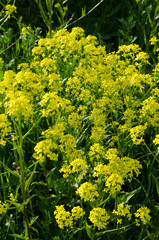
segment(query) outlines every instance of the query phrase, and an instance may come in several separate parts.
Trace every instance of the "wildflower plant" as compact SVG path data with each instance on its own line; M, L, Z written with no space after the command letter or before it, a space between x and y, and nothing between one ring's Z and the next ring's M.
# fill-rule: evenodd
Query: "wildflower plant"
M154 152L155 144L158 144L158 135L154 133L158 130L158 116L159 112L157 76L143 73L144 66L149 63L147 54L143 53L138 45L121 46L117 52L106 53L105 47L98 45L96 37L92 36L86 36L83 29L77 27L68 32L65 28L52 33L52 37L41 38L32 51L32 62L19 65L16 73L11 70L5 71L0 90L0 139L1 149L5 151L8 158L0 160L1 165L20 183L16 186L11 185L17 194L10 194L10 199L17 209L21 209L24 217L26 231L21 236L30 239L45 236L45 227L49 237L60 237L60 239L88 239L93 240L102 235L106 236L114 231L118 234L121 230L127 237L127 230L134 226L136 221L140 220L149 227L150 217L150 204L148 200L153 186L149 183L147 192L144 185L147 179L143 178L143 171L148 171L151 164L151 172L157 167L158 160ZM12 211L11 206L7 207L4 202L6 196L3 192L0 208L1 213ZM39 218L46 219L44 228L41 232L39 237L36 229L42 224ZM142 224L135 231L145 237ZM16 168L10 167L14 160ZM23 33L27 34L27 29L23 29ZM11 152L8 156L7 148ZM143 204L145 198L147 206ZM137 211L139 204L141 208ZM143 197L139 197L140 192ZM56 227L56 231L51 230Z

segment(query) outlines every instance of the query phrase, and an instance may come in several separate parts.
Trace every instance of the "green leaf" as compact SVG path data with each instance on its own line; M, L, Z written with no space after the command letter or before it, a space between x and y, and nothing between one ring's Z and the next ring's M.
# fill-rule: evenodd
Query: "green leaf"
M92 239L92 226L87 224L87 221L86 223L86 228L87 234L90 239Z
M121 197L120 195L118 204L124 204L128 203L131 198L135 196L134 195L138 193L141 189L141 187L138 188L130 192L126 193L124 193Z
M36 216L32 218L31 217L30 226L37 220L39 216Z
M152 176L155 181L157 193L159 196L159 182L157 178L151 173Z
M41 3L41 1L38 2L38 3L41 13L43 19L46 25L48 26L49 20L45 12Z
M115 234L119 234L120 233L121 234L129 230L130 228L134 223L120 228L112 229L101 232L96 233L95 235L97 236L101 236L107 233Z
M8 234L11 236L19 239L26 240L24 236L23 235L15 234Z
M31 182L33 176L35 172L37 164L37 161L36 163L30 177L29 176L29 180L28 178L25 184L25 188L26 190L29 186Z

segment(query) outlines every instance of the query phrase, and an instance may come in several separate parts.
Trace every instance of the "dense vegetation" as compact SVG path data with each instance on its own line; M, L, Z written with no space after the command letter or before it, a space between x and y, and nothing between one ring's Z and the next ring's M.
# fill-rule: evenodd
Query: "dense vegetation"
M84 240L115 239L128 240L159 239L159 206L158 202L159 188L159 84L159 67L157 55L158 33L158 20L159 1L138 0L82 1L38 1L9 1L1 0L0 23L1 38L0 38L0 164L0 239L55 240L73 239Z

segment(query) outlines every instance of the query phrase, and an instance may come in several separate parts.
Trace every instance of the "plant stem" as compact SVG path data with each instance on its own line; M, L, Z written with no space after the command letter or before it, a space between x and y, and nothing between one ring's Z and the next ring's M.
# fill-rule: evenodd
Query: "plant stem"
M27 240L31 240L31 236L29 222L27 214L26 197L25 183L24 174L24 168L23 164L24 160L23 149L23 141L21 125L21 121L19 121L18 125L19 141L18 151L19 155L19 161L21 174L20 181L22 191L23 199L23 206L24 218L26 223L27 233L27 238L28 236Z

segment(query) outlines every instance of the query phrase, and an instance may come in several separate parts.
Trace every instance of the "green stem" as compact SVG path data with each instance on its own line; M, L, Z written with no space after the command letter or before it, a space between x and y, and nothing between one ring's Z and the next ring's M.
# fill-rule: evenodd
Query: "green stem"
M117 207L118 203L117 205L118 199L118 193L116 193L115 196L115 210L117 210Z
M95 226L94 226L92 235L91 240L94 240L95 238Z
M26 240L31 240L31 236L29 222L27 213L26 198L25 182L24 175L24 168L23 164L24 160L23 149L23 141L21 125L21 120L19 119L18 127L19 139L18 153L19 155L19 161L21 173L20 182L22 191L23 199L23 206L24 218L26 223L27 235L28 239Z
M145 142L144 140L144 144L149 152L150 153L151 153L155 160L159 163L159 161L150 149Z

